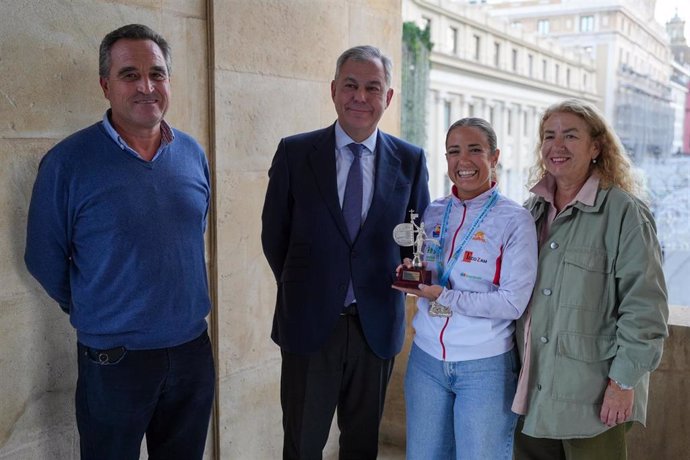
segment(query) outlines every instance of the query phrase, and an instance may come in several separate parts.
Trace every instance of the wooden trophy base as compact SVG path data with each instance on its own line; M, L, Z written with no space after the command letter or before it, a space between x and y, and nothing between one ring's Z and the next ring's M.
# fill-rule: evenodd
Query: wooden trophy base
M431 271L420 268L402 268L398 274L396 281L392 284L399 287L414 289L418 289L419 284L431 285Z

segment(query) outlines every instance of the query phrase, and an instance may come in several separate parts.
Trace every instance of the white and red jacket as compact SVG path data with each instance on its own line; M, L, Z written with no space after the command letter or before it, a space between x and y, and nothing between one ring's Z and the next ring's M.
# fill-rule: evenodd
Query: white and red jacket
M538 256L535 224L529 212L518 204L499 194L495 203L464 247L437 302L452 309L452 317L433 317L429 315L429 300L418 298L418 312L412 321L416 333L414 341L423 351L439 360L448 361L463 361L496 356L511 350L514 345L514 321L522 315L529 301L536 278ZM450 199L452 203L442 252L444 267L488 201L496 185L490 190L470 200L462 201L453 194L435 201L428 206L422 220L429 238L439 239L445 211ZM426 268L432 271L432 284L438 284L437 263L426 260Z

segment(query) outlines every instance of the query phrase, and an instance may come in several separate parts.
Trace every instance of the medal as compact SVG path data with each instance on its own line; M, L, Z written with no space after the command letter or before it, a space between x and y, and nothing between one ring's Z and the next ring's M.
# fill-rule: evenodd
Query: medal
M482 222L491 209L496 203L498 199L498 194L496 189L494 189L487 202L466 233L459 245L445 265L442 260L442 254L448 229L448 224L453 200L449 200L445 210L440 230L441 235L441 239L437 247L433 248L436 252L437 257L436 261L437 267L438 284L445 287L448 286L449 279L453 268L462 253L464 248L470 239L475 233ZM434 300L430 302L429 309L429 315L433 317L444 317L448 318L452 316L452 310L447 306L441 304Z
M447 318L452 316L452 310L448 307L441 304L435 301L431 301L429 307L429 316L436 317L445 317Z

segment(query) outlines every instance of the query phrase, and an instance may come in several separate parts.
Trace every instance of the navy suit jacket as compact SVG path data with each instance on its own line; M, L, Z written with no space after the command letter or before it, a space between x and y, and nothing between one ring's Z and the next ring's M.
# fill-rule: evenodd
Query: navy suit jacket
M351 275L361 324L368 344L379 357L389 359L400 351L404 340L404 298L402 293L391 288L397 267L403 256L410 256L410 248L400 248L391 237L395 225L409 220L408 210L413 209L421 215L429 202L428 177L424 153L421 148L379 131L376 143L374 196L366 218L355 241L351 241L342 213L337 190L335 151L335 124L327 128L281 139L269 172L269 181L262 216L262 240L263 250L277 282L277 295L272 335L273 340L285 351L302 354L317 351L331 335L342 311L347 288Z

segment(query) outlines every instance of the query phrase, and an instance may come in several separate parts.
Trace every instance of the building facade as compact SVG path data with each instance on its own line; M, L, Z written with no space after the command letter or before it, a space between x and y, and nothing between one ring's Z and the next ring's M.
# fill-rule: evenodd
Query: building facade
M688 46L684 31L686 22L676 14L665 26L670 40L673 57L671 83L675 113L674 125L673 152L690 156L690 46Z
M554 39L566 49L582 51L590 55L597 67L597 91L601 98L600 106L606 116L612 123L632 158L636 160L670 154L672 150L674 110L672 106L671 82L671 54L668 39L663 27L654 20L655 0L593 0L585 2L577 0L529 0L522 2L499 2L491 6L490 15L507 19L512 27Z
M684 65L674 59L671 66L672 68L672 73L670 85L671 91L671 103L674 113L672 153L678 155L690 155L690 115L687 113L690 112L690 65Z
M551 40L541 39L510 27L504 21L492 20L482 7L445 0L403 0L403 21L414 21L422 28L429 27L434 45L431 54L430 87L427 103L427 151L430 176L430 192L432 197L439 197L448 193L450 185L446 172L445 149L446 130L454 121L467 116L481 117L492 123L496 131L501 154L497 171L499 185L503 193L518 201L524 200L528 194L529 170L533 163L540 114L552 103L572 96L597 103L594 61L584 53L564 50Z

